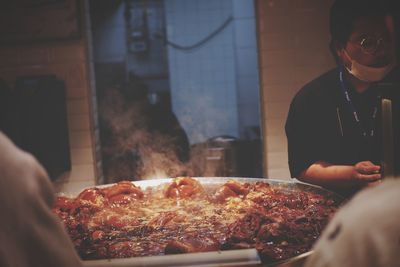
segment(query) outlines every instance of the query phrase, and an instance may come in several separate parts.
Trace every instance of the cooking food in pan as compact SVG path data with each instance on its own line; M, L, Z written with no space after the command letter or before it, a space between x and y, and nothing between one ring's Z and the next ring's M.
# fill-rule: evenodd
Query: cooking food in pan
M290 258L309 251L340 203L334 195L298 189L279 184L271 183L267 180L252 182L242 182L238 180L226 180L222 183L212 186L201 183L202 179L195 179L188 177L179 177L160 185L142 189L131 182L125 181L106 187L85 189L76 198L58 197L53 210L62 220L81 258L85 260L119 258L235 249L248 248L257 248L264 262L273 262Z

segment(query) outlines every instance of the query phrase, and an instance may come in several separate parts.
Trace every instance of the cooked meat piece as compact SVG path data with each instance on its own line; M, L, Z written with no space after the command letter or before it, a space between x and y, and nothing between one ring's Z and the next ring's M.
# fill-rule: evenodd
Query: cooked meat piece
M242 195L244 196L248 194L249 190L249 184L246 183L244 184L241 183L233 180L230 180L223 185L227 187L230 189L238 195Z
M250 211L243 218L232 224L229 227L227 242L231 242L235 243L242 242L255 243L255 238L261 226L264 222L269 220L265 215L259 212L255 211Z
M170 223L178 214L175 212L162 212L162 213L152 219L151 220L148 224L149 226L157 228L162 227Z
M123 210L111 209L109 210L104 210L97 213L89 219L87 224L90 229L101 227L123 229L138 225L140 224L139 219L136 212L131 212Z
M136 199L136 195L126 194L117 194L119 195L115 195L109 198L109 202L110 204L119 205L128 204L135 200Z
M141 190L141 189L136 186L132 183L128 181L122 181L110 187L102 189L102 192L104 192L106 198L110 199L111 198L118 195L131 195L134 199L139 199L143 198L144 194Z
M53 207L53 211L58 212L56 211L68 212L72 209L75 208L75 199L66 197L59 196L61 197L56 197Z
M196 180L192 178L188 177L178 177L166 188L165 192L165 196L168 198L183 198L181 199L202 195L204 192L204 190L200 183Z
M213 200L216 202L222 203L223 202L228 198L231 197L237 197L238 195L232 190L227 186L224 185L220 188L219 188L213 197Z
M275 223L270 223L262 225L260 228L260 229L257 234L257 238L260 240L267 241L265 242L272 241L277 238L277 237L282 236L282 231L283 225L281 223L273 222Z

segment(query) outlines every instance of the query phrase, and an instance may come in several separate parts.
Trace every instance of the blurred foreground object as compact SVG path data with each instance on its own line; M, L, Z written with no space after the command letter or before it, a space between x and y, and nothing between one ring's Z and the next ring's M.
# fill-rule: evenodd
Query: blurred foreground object
M62 225L52 213L50 208L53 201L52 185L45 171L34 157L16 147L5 135L0 132L0 178L0 212L2 216L0 223L0 266L21 267L44 267L48 266L67 267L77 267L81 266L79 258L75 252L73 246Z
M400 225L399 221L400 215L400 179L388 179L378 186L364 190L355 196L352 201L342 208L334 217L323 233L320 240L315 244L315 253L311 255L305 267L324 267L335 266L348 267L352 266L375 267L399 266L400 262Z

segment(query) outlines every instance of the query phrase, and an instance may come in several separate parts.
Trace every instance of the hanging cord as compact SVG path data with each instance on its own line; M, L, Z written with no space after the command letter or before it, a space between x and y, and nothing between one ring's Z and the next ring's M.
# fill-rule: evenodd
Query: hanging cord
M223 24L211 33L208 36L196 43L188 46L183 46L170 41L166 38L165 39L166 44L176 49L181 50L187 50L185 51L191 50L197 48L201 46L210 40L225 29L230 23L233 19L232 15L231 17L230 15Z

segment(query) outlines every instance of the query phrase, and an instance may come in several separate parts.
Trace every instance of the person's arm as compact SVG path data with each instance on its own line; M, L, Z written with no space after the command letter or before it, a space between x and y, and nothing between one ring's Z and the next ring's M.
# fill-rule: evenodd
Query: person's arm
M47 266L68 267L81 267L81 262L68 235L59 219L52 213L51 208L54 197L52 185L46 172L33 156L19 149L5 136L0 131L0 213L3 217L0 221L0 266L39 267Z
M357 186L361 186L378 180L381 178L380 169L380 165L375 165L369 161L363 161L358 163L353 166L349 165L333 165L326 162L320 161L316 162L300 173L298 179L305 182L329 187L346 188Z

